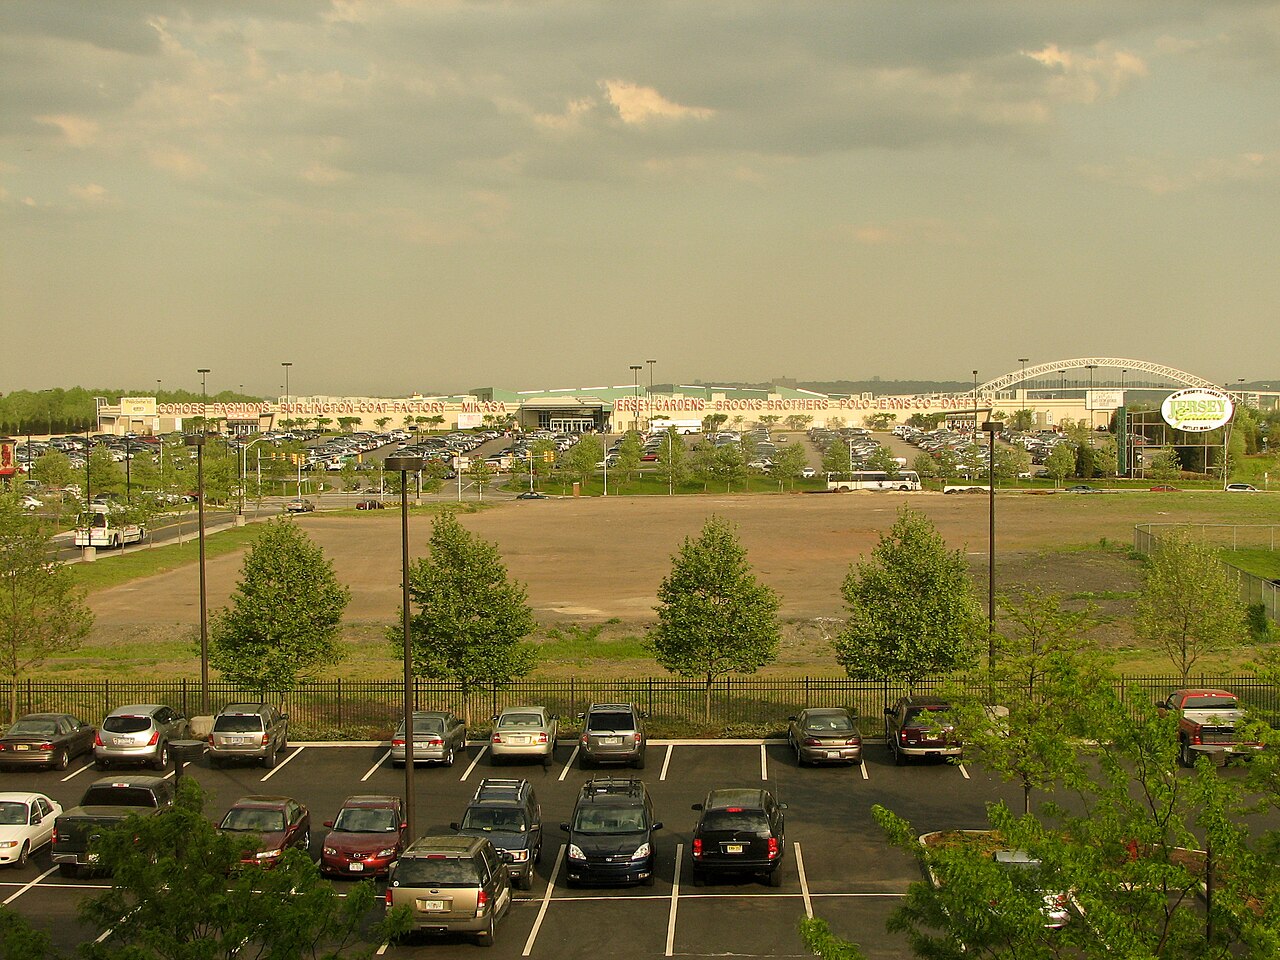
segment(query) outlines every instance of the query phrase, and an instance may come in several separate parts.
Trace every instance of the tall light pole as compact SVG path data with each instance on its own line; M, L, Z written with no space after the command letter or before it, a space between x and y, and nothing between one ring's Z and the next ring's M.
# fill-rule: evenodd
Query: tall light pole
M651 429L653 417L653 404L654 368L657 362L657 359L648 359L645 361L648 366L649 374L649 389L647 398L648 402L648 415L645 426L646 430Z
M405 771L404 794L408 835L415 838L415 805L413 771L414 765L414 693L410 620L409 557L407 477L409 472L420 470L423 464L421 457L394 454L384 460L385 469L399 472L401 477L402 614L403 644L403 717L405 736Z
M203 453L207 430L207 397L206 378L210 370L206 368L200 368L196 371L202 376L202 407L201 430L199 434L186 436L185 443L196 448L197 456L197 499L198 513L199 573L201 681L201 715L209 715L209 669L207 603L205 499L203 473Z
M975 445L978 443L978 419L977 415L978 389L978 370L972 370L974 384L973 391L973 404L974 408L973 427L973 441Z
M284 369L285 380L284 391L285 415L288 416L288 412L287 408L290 402L289 387L289 372L293 362L282 362L281 365Z
M635 419L633 423L633 429L639 429L638 379L639 372L642 368L641 364L629 365L633 375L633 399L635 403L634 409Z
M1094 379L1094 372L1096 365L1087 363L1086 368L1089 372L1089 391L1086 397L1086 401L1085 405L1089 415L1089 444L1092 448L1094 444L1093 430L1094 431L1093 401Z
M1021 366L1020 381L1020 385L1023 392L1023 406L1026 406L1027 389L1025 379L1025 365L1029 360L1029 358L1018 358Z
M995 507L995 472L994 474L996 436L1000 432L1001 424L993 419L989 419L982 424L982 429L988 433L989 445L988 463L989 471L989 544L988 599L988 669L993 685L996 659L995 622L995 568L996 546Z

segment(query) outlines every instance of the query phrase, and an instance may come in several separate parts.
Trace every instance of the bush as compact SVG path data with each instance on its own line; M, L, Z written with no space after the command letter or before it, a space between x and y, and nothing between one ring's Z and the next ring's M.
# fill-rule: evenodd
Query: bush
M1263 643L1276 639L1276 628L1267 615L1264 604L1260 602L1247 605L1247 620L1249 632L1254 642Z

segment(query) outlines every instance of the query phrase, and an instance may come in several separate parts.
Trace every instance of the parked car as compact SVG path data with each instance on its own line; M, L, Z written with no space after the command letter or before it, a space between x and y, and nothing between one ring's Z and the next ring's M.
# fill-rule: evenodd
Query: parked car
M413 763L436 762L451 767L458 752L465 753L466 739L466 728L464 722L451 712L439 711L418 711L413 714ZM405 738L405 727L402 719L396 730L391 743L390 758L393 766L404 766L406 761Z
M42 766L65 771L73 758L93 751L96 732L95 728L68 714L50 713L36 713L22 716L12 724L0 739L0 767L23 766Z
M858 729L856 713L841 707L828 708L808 708L789 718L788 739L800 767L810 763L831 762L860 764L862 760L862 738Z
M1158 484L1150 487L1150 492L1179 492L1180 488L1167 484Z
M549 495L536 491L525 491L516 495L515 499L520 500L535 500L550 499Z
M0 865L24 866L30 855L41 847L52 842L55 818L63 812L61 805L41 793L23 792L0 792Z
M228 760L257 760L269 769L275 766L278 754L287 750L288 715L280 712L275 706L267 703L231 703L223 707L214 718L212 728L207 738L210 766L221 766Z
M992 855L995 862L1003 869L1009 872L1016 885L1025 883L1032 884L1035 893L1040 896L1042 902L1041 910L1046 928L1057 929L1066 925L1071 919L1071 898L1066 891L1046 891L1040 884L1040 875L1042 871L1042 862L1025 851L1017 850L999 850Z
M42 508L45 504L39 499L29 494L23 496L21 500L21 505L25 511L33 511Z
M637 779L596 778L586 782L581 789L570 820L561 823L561 829L569 835L566 853L566 875L568 883L611 884L639 883L653 886L655 857L653 834L664 825L655 819L652 802L644 783Z
M533 787L526 779L487 778L482 780L466 810L461 821L451 823L451 828L463 835L488 838L499 850L504 852L512 880L519 889L530 890L533 884L534 865L541 860L543 840L541 809Z
M1085 494L1098 493L1103 492L1098 488L1083 484L1079 484L1066 488L1066 493Z
M77 806L63 812L56 817L51 856L63 876L76 876L81 870L96 870L97 854L91 848L93 839L104 831L118 826L130 818L156 816L172 807L176 796L174 782L166 777L116 774L90 783Z
M322 873L334 876L384 876L403 850L408 839L406 818L402 799L396 796L361 795L347 797L334 820L324 822L329 831L325 838L319 865Z
M385 508L385 504L379 500L369 499L365 499L356 503L356 510L379 510Z
M1193 688L1170 691L1166 699L1156 704L1162 716L1171 711L1178 719L1178 761L1182 766L1192 767L1199 753L1221 752L1229 756L1249 757L1256 754L1262 747L1258 742L1243 740L1237 729L1244 717L1237 695L1228 691L1212 688Z
M587 712L579 716L584 722L584 728L579 740L583 768L604 762L616 762L627 763L637 769L644 769L647 741L644 729L643 714L632 704L608 703L591 704Z
M148 764L159 771L165 769L169 759L168 745L170 741L186 739L189 733L189 725L186 717L173 708L162 704L134 704L120 707L110 713L103 721L94 741L94 762L101 771L113 765L127 763Z
M712 873L747 873L763 875L771 887L779 887L782 882L781 867L785 852L785 803L778 803L769 791L755 788L735 788L710 790L703 802L692 806L701 814L694 829L691 843L693 863L691 878L696 886Z
M962 745L947 717L951 705L948 701L933 697L901 697L892 707L885 709L886 742L894 756L895 764L902 765L909 757L962 757Z
M310 820L308 808L288 796L244 796L233 804L218 824L218 832L242 835L247 842L241 853L241 863L269 868L278 864L287 849L295 848L307 851L310 846ZM257 840L250 842L249 838L255 835Z
M495 766L510 759L538 759L547 767L553 762L556 739L558 734L558 717L552 714L544 707L509 707L493 718L494 725L490 740L490 752Z
M1228 483L1224 489L1228 492L1259 492L1257 487L1248 483Z
M312 512L316 509L314 503L308 499L300 498L295 498L284 503L283 508L284 512L291 513L301 513Z
M807 479L813 478L817 476L817 469L808 466L801 469L801 477Z
M392 866L384 897L387 911L399 906L408 906L414 930L435 934L474 933L481 945L490 946L494 943L497 922L507 914L512 903L511 884L508 868L500 852L487 838L454 835L423 837L413 842Z

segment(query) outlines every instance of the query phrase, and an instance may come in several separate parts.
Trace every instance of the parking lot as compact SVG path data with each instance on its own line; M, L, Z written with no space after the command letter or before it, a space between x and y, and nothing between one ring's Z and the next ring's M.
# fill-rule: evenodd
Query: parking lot
M806 913L826 919L837 933L859 941L871 958L902 957L905 943L884 932L884 921L919 872L916 862L886 845L869 812L877 802L910 819L919 830L985 826L985 803L999 798L1016 805L1015 791L977 770L935 762L897 767L881 744L869 744L862 766L799 769L784 742L650 742L646 770L634 773L647 783L664 826L659 835L656 885L618 889L566 888L560 822L569 817L578 788L590 776L632 771L581 771L570 744L562 742L554 766L493 767L484 744L472 744L452 768L421 767L416 771L417 833L449 832L481 778L522 776L534 783L544 812L545 851L532 891L517 892L515 905L497 930L496 956L589 957L607 943L613 955L626 958L681 956L804 957L795 927ZM291 795L309 806L313 822L311 854L318 857L326 819L332 819L346 796L359 793L399 793L404 772L390 766L386 744L296 744L271 772L253 766L212 769L205 759L186 767L211 796L207 814L215 818L240 796L265 793ZM787 804L787 856L781 889L748 879L715 881L696 888L689 883L689 840L697 815L691 808L711 787L763 785ZM0 873L0 900L51 933L63 952L98 934L78 922L77 905L107 885L107 880L61 878L44 849L24 867ZM70 808L99 772L81 761L65 772L0 773L5 789L28 788L44 792ZM387 957L471 955L473 942L460 938L386 945L378 952Z

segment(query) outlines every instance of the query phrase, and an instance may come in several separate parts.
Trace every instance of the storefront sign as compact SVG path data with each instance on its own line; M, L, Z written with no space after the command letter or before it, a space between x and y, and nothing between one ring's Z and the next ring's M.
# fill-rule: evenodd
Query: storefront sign
M1233 416L1234 406L1231 397L1224 392L1199 388L1192 388L1172 393L1162 403L1161 412L1164 420L1175 429L1187 432L1206 432L1227 424Z

